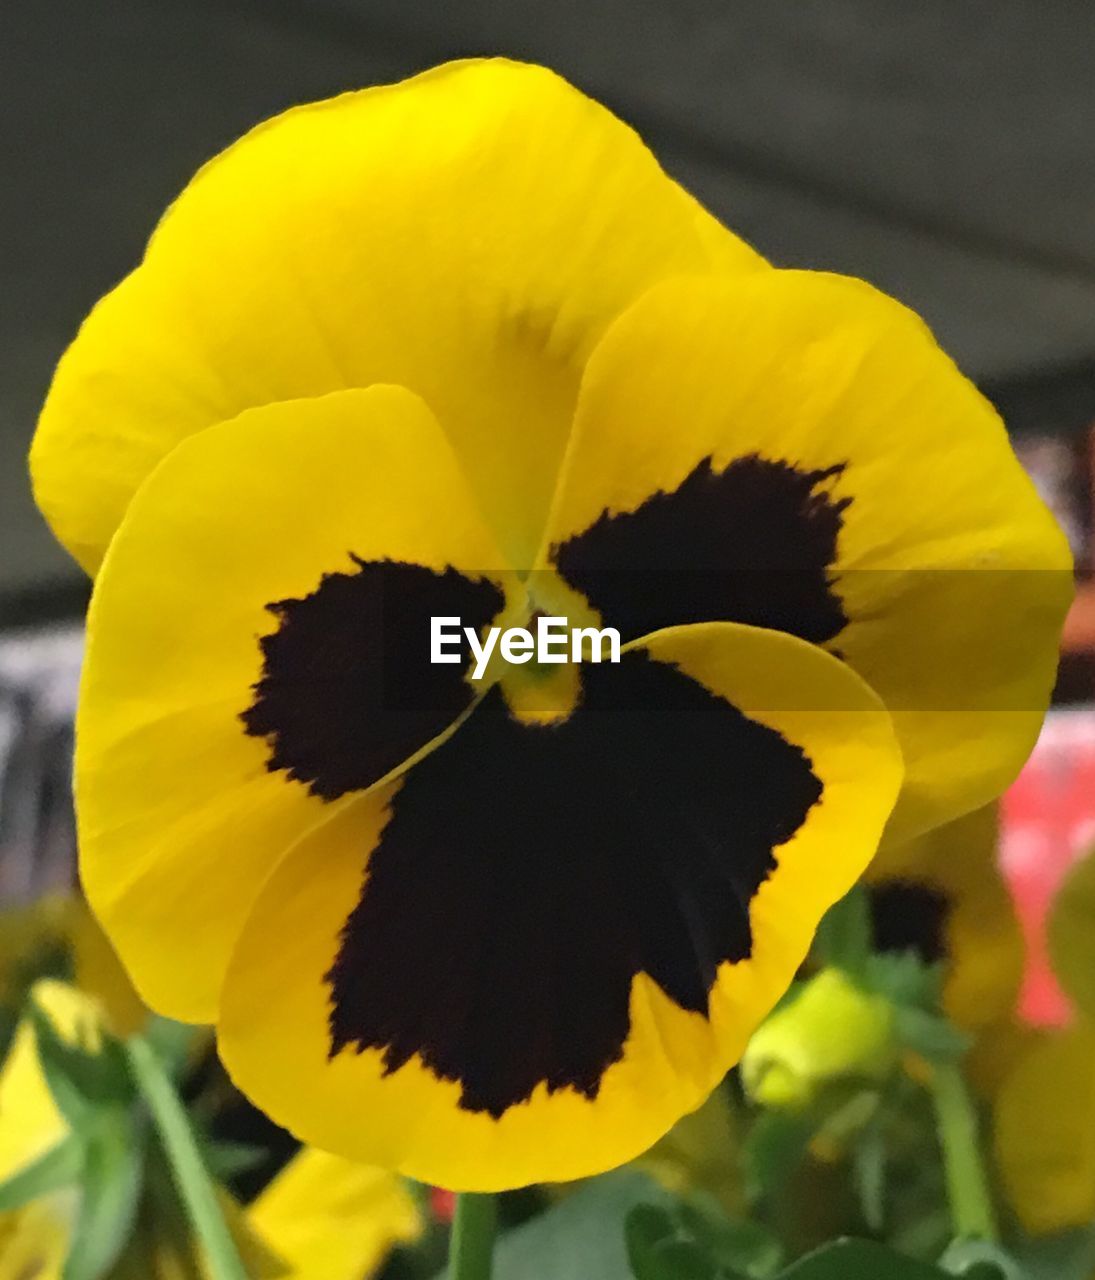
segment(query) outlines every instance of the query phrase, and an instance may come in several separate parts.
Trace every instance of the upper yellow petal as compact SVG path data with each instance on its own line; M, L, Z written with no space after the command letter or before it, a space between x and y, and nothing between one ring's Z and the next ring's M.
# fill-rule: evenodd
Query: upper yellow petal
M93 573L133 493L157 461L186 435L258 405L382 382L403 384L423 396L442 420L507 551L520 564L534 553L586 357L611 319L654 282L676 272L753 268L762 261L666 177L639 138L609 112L545 69L498 59L448 64L396 85L369 89L289 111L255 129L202 169L164 217L140 266L93 310L59 367L33 443L32 468L37 498L62 543Z

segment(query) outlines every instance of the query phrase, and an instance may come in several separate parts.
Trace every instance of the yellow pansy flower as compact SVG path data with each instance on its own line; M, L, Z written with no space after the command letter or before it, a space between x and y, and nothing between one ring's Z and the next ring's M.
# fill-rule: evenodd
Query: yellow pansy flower
M386 1171L306 1148L300 1151L246 1210L239 1210L225 1192L221 1199L251 1274L281 1280L360 1280L374 1273L397 1243L414 1241L422 1230L421 1213L403 1181ZM35 1162L69 1136L69 1125L56 1106L40 1064L35 1034L30 1021L22 1021L0 1075L0 1181ZM0 1280L61 1280L79 1207L80 1189L75 1185L37 1199L17 1210L0 1213ZM170 1280L194 1275L193 1244L175 1242L143 1211L117 1268L118 1275L143 1280ZM32 997L64 1038L93 1049L100 1038L104 1012L98 1001L63 983L47 979L36 984Z
M875 948L884 951L912 950L925 961L943 966L942 1010L956 1025L972 1033L1001 1028L1014 1012L1022 979L1025 950L1014 901L999 864L997 806L989 805L912 841L882 851L867 871L866 880L873 921Z
M998 418L908 311L856 280L769 268L665 176L631 130L545 69L490 60L451 64L405 82L292 111L262 126L205 167L163 219L139 268L95 309L57 371L31 455L37 495L60 537L97 578L78 731L77 787L83 873L91 901L150 1004L181 1019L217 1022L220 1050L237 1083L275 1118L311 1143L452 1188L484 1190L591 1174L636 1155L706 1097L792 978L821 915L858 878L888 825L896 842L996 795L1025 757L1045 706L1070 585L1066 544L1015 461ZM430 619L459 617L472 633L547 616L621 633L620 663L555 666L429 662Z
M1031 1233L1042 1234L1091 1225L1095 1218L1095 986L1092 981L1092 965L1095 960L1092 925L1095 908L1095 856L1090 854L1074 865L1056 894L1048 920L1048 938L1054 970L1075 1012L1068 1027L1049 1031L1026 1028L1021 1038L1016 1036L994 1099L995 1149L1003 1187L1021 1224Z
M995 1152L1003 1191L1024 1228L1034 1234L1045 1234L1090 1224L1095 1218L1095 1027L1083 1020L1067 1030L1040 1034L1027 1045L1005 1077L994 1100Z

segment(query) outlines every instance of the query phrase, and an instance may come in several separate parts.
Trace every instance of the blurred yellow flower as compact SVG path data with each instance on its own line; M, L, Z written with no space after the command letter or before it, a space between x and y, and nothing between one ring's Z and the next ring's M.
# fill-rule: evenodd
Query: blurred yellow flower
M943 1009L948 1018L965 1031L977 1032L1007 1020L1015 1009L1023 972L1024 944L1011 893L1001 873L998 858L998 807L989 805L913 840L896 846L886 846L875 859L866 876L873 918L875 946L881 950L912 950L927 962L941 962L944 974Z
M31 904L8 908L0 913L0 1002L9 1010L17 1010L25 997L28 985L39 975L39 970L55 964L57 953L67 950L71 917L69 899L60 894L50 894Z
M1066 1030L1027 1032L1012 1051L1012 1060L995 1097L995 1146L1002 1184L1019 1219L1030 1233L1042 1234L1091 1224L1095 1219L1095 937L1095 854L1090 854L1073 865L1054 899L1047 924L1054 971L1075 1010L1074 1021Z
M423 1226L417 1203L401 1179L387 1172L306 1148L299 1152L249 1207L241 1212L224 1192L221 1199L243 1255L255 1277L290 1280L362 1280L376 1270L396 1244L416 1239ZM47 1153L70 1134L69 1126L57 1108L41 1068L33 1025L23 1020L0 1074L0 1182ZM81 1200L78 1185L40 1198L16 1210L0 1213L0 1280L60 1280ZM117 1267L119 1276L142 1280L179 1280L192 1275L195 1263L142 1208L133 1237ZM95 1000L65 984L48 980L37 983L31 995L64 1039L93 1050L99 1040L104 1010Z
M1095 1027L1081 1021L1068 1030L1041 1034L1027 1047L1004 1080L995 1099L995 1152L1003 1188L1024 1229L1037 1235L1091 1224L1095 1217Z
M304 1280L358 1280L373 1273L386 1258L395 1244L414 1241L422 1231L422 1218L418 1205L403 1181L386 1170L354 1163L325 1152L305 1147L247 1209L247 1222L254 1233L289 1267L289 1276Z
M78 1197L75 1191L63 1195L57 1194L27 1206L16 1212L0 1214L0 1280L62 1280L63 1266L68 1253L69 1233L74 1222Z
M139 1030L149 1013L141 1000L106 935L79 893L47 895L34 903L0 913L0 1003L17 1013L31 983L46 972L70 968L76 988L99 1001L112 1033L123 1038Z
M50 1151L69 1134L68 1125L56 1106L40 1066L34 1029L26 1018L19 1025L0 1073L0 1180L6 1180ZM79 1206L79 1192L74 1186L48 1195L18 1209L0 1213L0 1280L20 1280L27 1275L44 1280L60 1280ZM65 1040L96 1045L102 1014L94 1002L65 984L49 980L35 984L31 998L38 1001Z

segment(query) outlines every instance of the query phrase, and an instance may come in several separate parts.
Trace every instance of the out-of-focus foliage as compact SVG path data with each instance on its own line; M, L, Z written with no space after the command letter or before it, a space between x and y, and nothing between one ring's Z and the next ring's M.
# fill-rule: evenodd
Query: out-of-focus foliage
M713 1198L729 1212L740 1212L744 1205L740 1155L740 1117L726 1088L715 1091L701 1108L680 1120L664 1138L634 1164L671 1192L680 1195L700 1193Z
M0 912L0 1015L11 1036L31 984L44 976L72 980L79 989L98 1000L113 1033L123 1037L138 1031L149 1014L110 944L82 897L75 894L51 894L32 904Z
M502 1200L495 1280L969 1280L1095 1280L1095 1019L1089 1020L1090 973L1095 969L1095 861L1079 866L1063 888L1050 922L1054 964L1078 1011L1073 1025L1052 1032L1024 1027L1012 1014L1017 986L1015 917L985 843L985 814L903 852L902 885L931 891L900 896L905 945L895 945L893 918L880 930L876 890L894 879L873 877L825 918L809 965L754 1039L739 1071L630 1168L573 1186L510 1194ZM243 1104L209 1054L207 1033L150 1018L80 899L52 897L5 919L0 928L0 999L13 1029L0 1074L0 1280L210 1280L160 1138L127 1065L125 1039L136 1034L152 1046L183 1102L225 1220L252 1280L434 1280L443 1262L448 1226L439 1199L386 1173L308 1149L296 1153L266 1130L224 1124Z
M0 1078L0 1280L98 1280L105 1277L159 1280L202 1280L207 1266L189 1228L160 1139L141 1101L139 1081L130 1073L122 1042L111 1033L100 1002L66 984L46 979L35 984ZM397 1243L414 1240L422 1230L421 1212L409 1189L395 1175L306 1149L298 1153L249 1207L242 1208L224 1188L215 1193L249 1275L261 1280L295 1276L299 1280L357 1280L376 1271ZM196 1135L211 1168L234 1152L214 1140ZM180 1040L163 1034L150 1040L163 1050ZM181 1059L164 1063L177 1071Z

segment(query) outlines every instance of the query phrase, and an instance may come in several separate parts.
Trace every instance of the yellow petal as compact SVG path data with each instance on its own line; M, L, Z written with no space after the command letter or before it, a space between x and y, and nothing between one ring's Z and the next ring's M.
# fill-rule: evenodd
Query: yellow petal
M395 1244L413 1241L422 1232L422 1218L415 1199L401 1178L383 1169L353 1162L308 1147L300 1152L246 1211L250 1226L287 1266L291 1280L358 1280L377 1271Z
M505 584L483 577L501 564L435 421L416 396L396 388L375 388L257 409L192 438L166 458L132 503L98 580L89 616L87 656L77 724L76 781L82 875L88 899L149 1005L183 1020L211 1021L224 964L253 895L279 855L342 795L399 768L451 724L473 698L460 666L427 666L428 613L454 593L493 613Z
M637 1155L710 1094L801 964L820 915L851 886L872 854L900 784L900 760L888 718L872 694L845 665L791 636L719 624L661 633L614 665L583 671L583 701L567 721L549 726L512 722L497 697L485 698L453 736L399 781L351 802L302 839L267 880L239 939L223 990L218 1033L220 1052L238 1085L276 1119L310 1143L450 1188L486 1190L594 1174Z
M0 1214L0 1280L62 1280L76 1207L75 1202L60 1206L56 1195L33 1202L16 1211ZM65 1199L70 1202L73 1197L65 1195Z
M0 1071L0 1181L43 1155L69 1134L68 1125L54 1102L39 1061L36 1035L31 1021L24 1019L18 1025L12 1045ZM97 1002L65 983L47 979L35 983L30 996L50 1020L62 1038L94 1048L101 1031L102 1011Z
M70 1134L68 1124L55 1104L40 1063L35 1029L26 1017L19 1024L0 1073L0 1181L5 1180L42 1157ZM37 1280L60 1280L79 1207L79 1189L74 1187L53 1192L13 1211L0 1214L0 1280L20 1280L32 1276ZM102 1026L102 1010L96 1001L63 982L45 978L35 983L29 994L63 1039L95 1048Z
M44 409L31 457L36 495L60 540L93 572L135 489L161 457L187 435L254 406L378 383L402 384L422 395L442 420L490 519L514 561L527 567L540 532L585 358L610 320L654 282L676 272L753 268L761 262L667 178L634 132L548 70L501 60L451 63L406 81L298 108L261 125L202 169L161 221L141 266L96 307L62 361Z
M1020 467L995 412L938 348L917 317L860 281L812 273L774 270L727 280L670 281L654 288L614 325L587 365L575 425L541 556L613 624L634 635L661 626L721 618L787 630L837 653L880 694L894 718L906 764L906 784L889 836L905 838L989 801L1011 781L1033 744L1054 680L1059 632L1073 589L1066 541Z
M74 979L78 988L100 1002L109 1031L122 1040L140 1031L148 1017L148 1009L136 992L131 981L99 923L82 899L74 898L71 904L70 939L73 953Z

